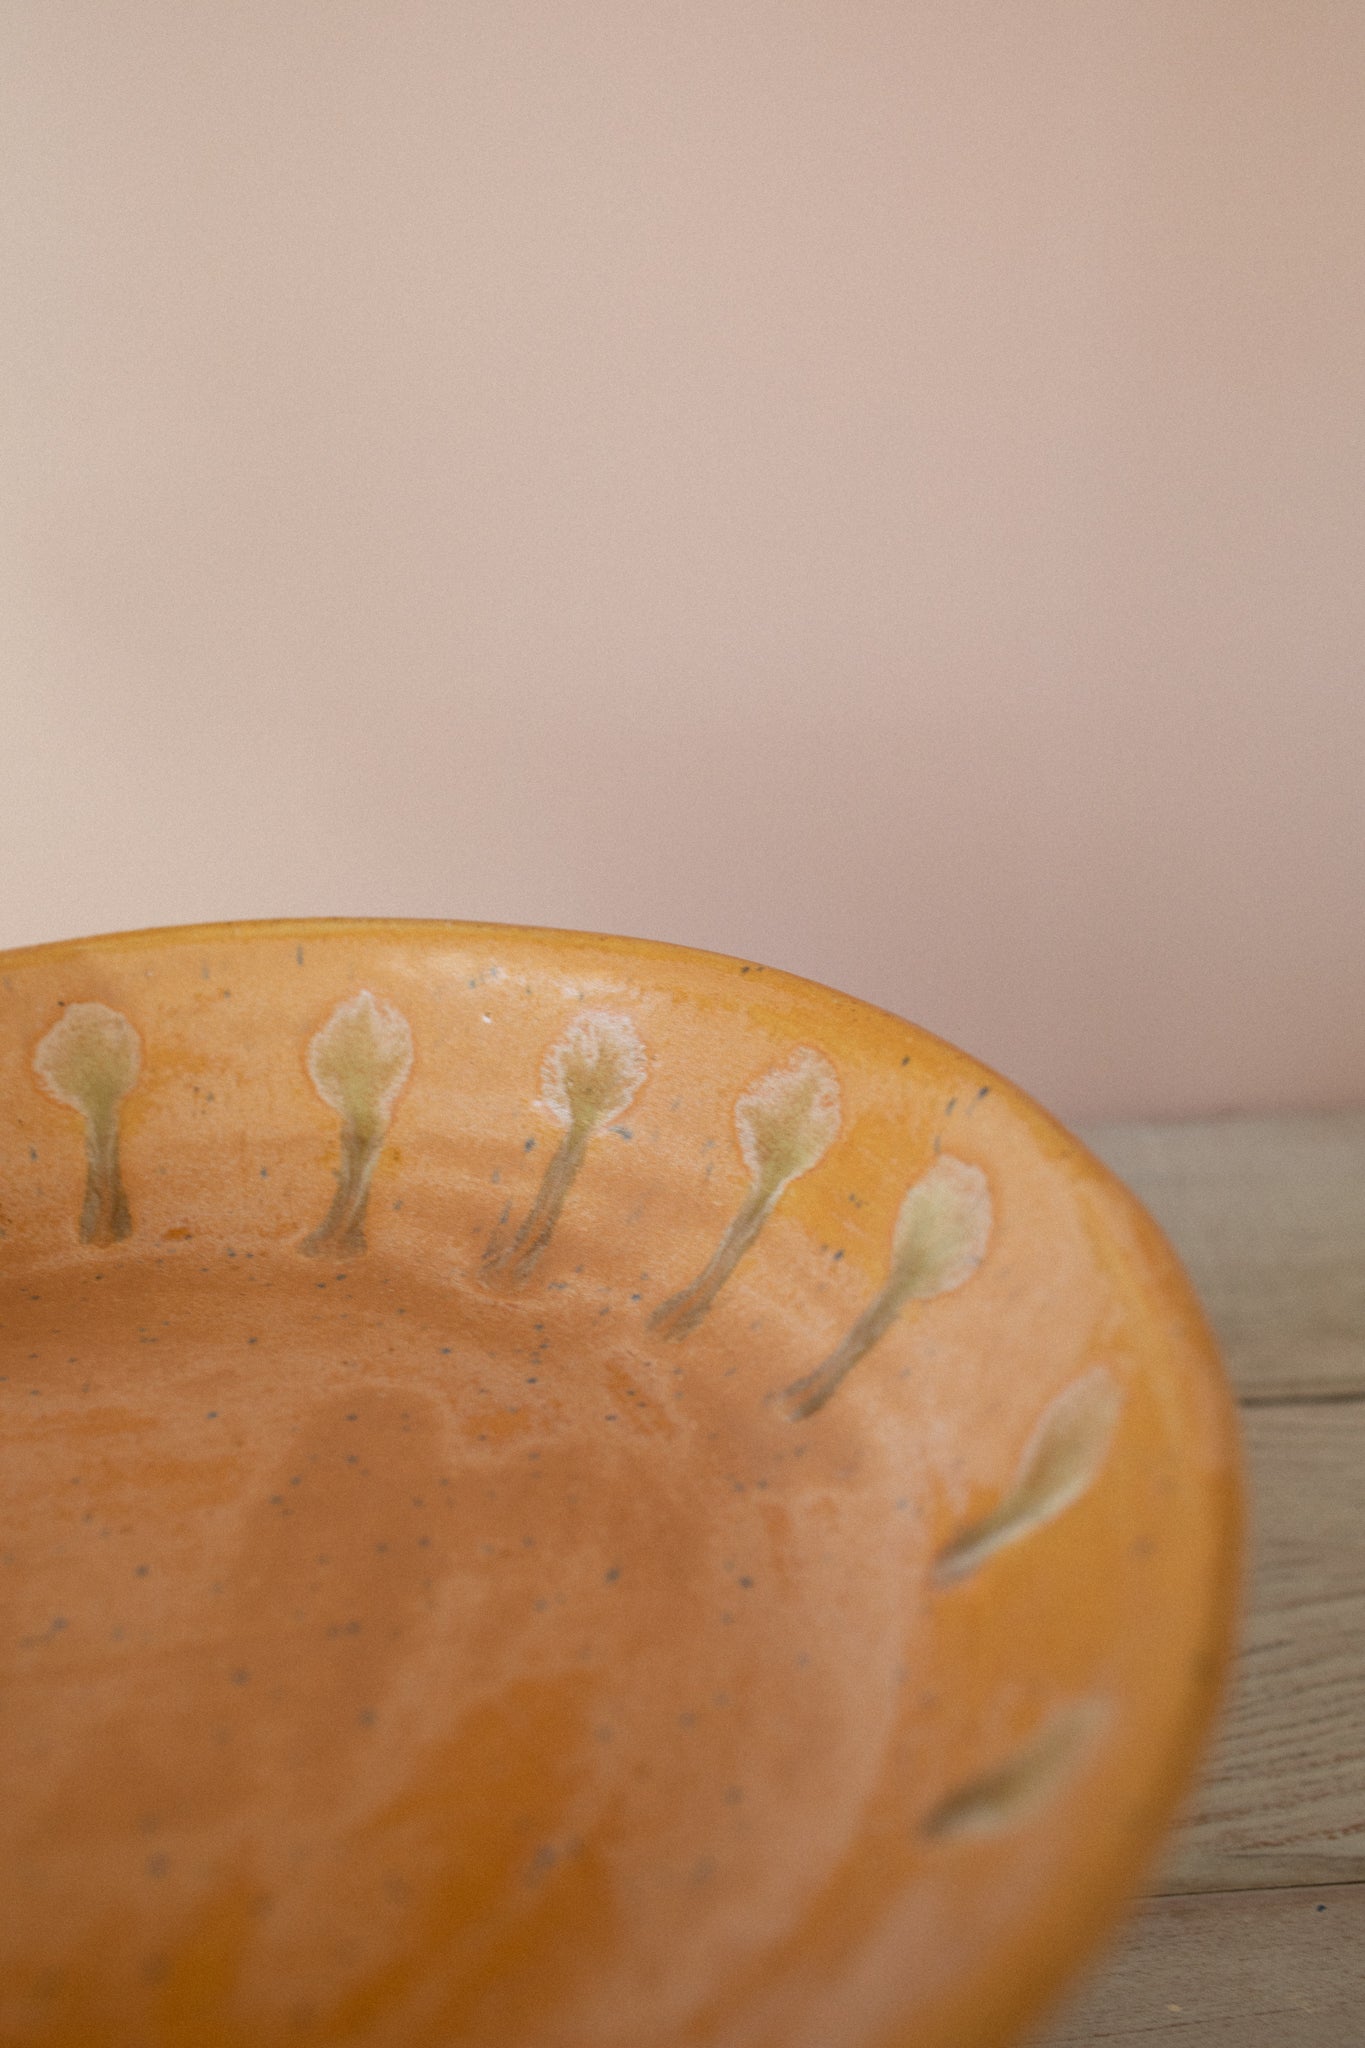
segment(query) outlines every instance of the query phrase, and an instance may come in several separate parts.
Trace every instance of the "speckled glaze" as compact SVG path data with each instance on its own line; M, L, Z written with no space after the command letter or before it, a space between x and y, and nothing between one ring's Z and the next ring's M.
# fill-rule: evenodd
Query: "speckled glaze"
M648 943L483 926L352 921L197 928L96 940L0 956L0 2041L13 2048L982 2048L1026 2023L1114 1920L1186 1785L1226 1663L1237 1574L1238 1474L1230 1405L1202 1318L1169 1249L1128 1195L1030 1100L949 1046L865 1004L749 964Z

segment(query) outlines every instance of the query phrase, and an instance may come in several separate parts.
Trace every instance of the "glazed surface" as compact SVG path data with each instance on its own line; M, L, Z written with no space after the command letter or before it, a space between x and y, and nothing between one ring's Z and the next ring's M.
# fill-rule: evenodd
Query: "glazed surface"
M1164 1245L1115 1182L1022 1096L926 1034L829 992L708 955L490 928L332 925L159 935L11 956L5 967L0 1275L4 1839L0 2038L22 2044L352 2042L522 2048L840 2048L972 2042L1022 2016L1106 1920L1171 1807L1208 1712L1228 1629L1236 1466L1222 1389L1198 1312Z

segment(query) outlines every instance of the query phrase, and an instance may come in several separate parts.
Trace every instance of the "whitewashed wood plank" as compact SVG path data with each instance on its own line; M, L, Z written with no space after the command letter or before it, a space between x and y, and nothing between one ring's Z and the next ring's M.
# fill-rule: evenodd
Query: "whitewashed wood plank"
M1240 1395L1253 1399L1365 1395L1365 1110L1345 1112L1096 1127L1082 1134L1095 1152L1131 1187L1170 1236L1211 1316Z
M1243 1417L1253 1485L1253 1569L1250 1598L1232 1697L1208 1768L1154 1890L1202 1890L1365 1879L1365 1406L1305 1405L1251 1409Z
M1236 1681L1218 1743L1155 1887L1119 1946L1044 2034L1037 2048L1143 2040L1186 2048L1351 2048L1365 2041L1365 1881L1365 1828L1365 1321L1365 1114L1220 1120L1188 1125L1111 1127L1086 1134L1097 1152L1130 1184L1172 1237L1209 1309L1242 1398L1253 1495L1253 1568Z
M1173 2048L1356 2048L1365 2038L1365 1886L1350 1885L1274 1892L1222 1893L1147 1901L1096 1975L1043 2029L1033 2048L1099 2048L1099 2044L1140 2042L1147 2048L1166 2042Z

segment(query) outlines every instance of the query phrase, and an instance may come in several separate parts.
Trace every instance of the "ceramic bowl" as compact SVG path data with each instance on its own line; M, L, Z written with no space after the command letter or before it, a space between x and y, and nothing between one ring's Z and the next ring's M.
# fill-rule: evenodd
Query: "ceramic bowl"
M1227 1656L1236 1568L1237 1460L1228 1398L1201 1314L1167 1246L1125 1190L1028 1098L953 1048L866 1004L755 965L656 944L490 926L349 921L205 927L61 944L1 958L0 1557L4 1595L0 2036L25 2048L309 2048L982 2048L1031 2019L1108 1927L1146 1868L1195 1758Z

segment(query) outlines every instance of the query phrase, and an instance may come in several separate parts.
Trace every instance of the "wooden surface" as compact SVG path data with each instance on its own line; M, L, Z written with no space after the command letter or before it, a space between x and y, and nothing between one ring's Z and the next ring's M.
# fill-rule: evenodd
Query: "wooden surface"
M1215 1119L1177 1124L1111 1126L1085 1133L1092 1148L1138 1195L1173 1240L1216 1327L1239 1393L1248 1404L1330 1398L1365 1400L1365 1110L1323 1115Z
M1179 1249L1217 1328L1241 1403L1252 1478L1253 1563L1237 1680L1208 1768L1147 1900L1087 1986L1044 2029L1036 2048L1136 2040L1153 2048L1360 2048L1365 2042L1365 1112L1107 1128L1087 1133L1091 1145L1141 1197Z
M1180 2044L1180 2048L1358 2048L1365 2035L1365 1886L1344 1886L1213 1893L1149 1901L1101 1980L1055 2022L1046 2039L1052 2048L1089 2048L1090 2043Z

